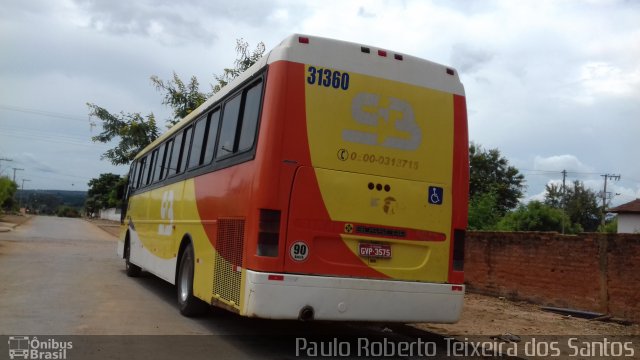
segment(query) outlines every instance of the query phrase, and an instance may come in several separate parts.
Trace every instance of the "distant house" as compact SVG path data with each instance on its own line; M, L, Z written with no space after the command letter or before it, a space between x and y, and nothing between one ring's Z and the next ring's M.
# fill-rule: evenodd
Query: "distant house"
M610 212L618 214L617 219L618 217L617 232L620 233L640 233L640 198L630 202L616 207L608 210Z

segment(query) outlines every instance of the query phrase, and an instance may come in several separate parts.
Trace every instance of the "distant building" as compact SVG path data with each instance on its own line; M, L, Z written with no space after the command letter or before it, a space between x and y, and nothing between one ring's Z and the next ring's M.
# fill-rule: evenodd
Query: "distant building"
M617 233L640 233L640 199L635 200L630 202L616 207L608 210L608 211L613 213L617 213L618 222L617 227Z

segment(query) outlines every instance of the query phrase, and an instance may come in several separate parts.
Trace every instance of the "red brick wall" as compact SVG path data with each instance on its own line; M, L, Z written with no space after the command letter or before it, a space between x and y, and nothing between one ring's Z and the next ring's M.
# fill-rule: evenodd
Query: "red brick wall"
M640 321L640 235L587 233L573 236L542 232L523 232L517 233L495 232L470 232L467 236L465 252L465 281L471 291L517 299L526 300L545 305L608 313L614 316Z

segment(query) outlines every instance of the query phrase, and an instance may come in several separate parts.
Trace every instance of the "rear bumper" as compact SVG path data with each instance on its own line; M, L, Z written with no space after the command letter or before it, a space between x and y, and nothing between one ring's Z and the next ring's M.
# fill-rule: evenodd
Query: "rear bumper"
M399 281L331 277L285 274L271 274L246 270L246 277L243 316L279 319L298 319L303 308L312 307L315 320L350 321L428 322L452 323L459 320L464 296L464 285L439 284ZM269 275L274 275L274 279L269 280Z

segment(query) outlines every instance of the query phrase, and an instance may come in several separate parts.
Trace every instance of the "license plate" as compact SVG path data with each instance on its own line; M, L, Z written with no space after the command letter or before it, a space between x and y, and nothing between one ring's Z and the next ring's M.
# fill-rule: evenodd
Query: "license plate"
M379 244L363 243L359 243L359 254L361 257L374 258L391 258L392 254L391 249L391 245L387 244Z

